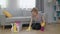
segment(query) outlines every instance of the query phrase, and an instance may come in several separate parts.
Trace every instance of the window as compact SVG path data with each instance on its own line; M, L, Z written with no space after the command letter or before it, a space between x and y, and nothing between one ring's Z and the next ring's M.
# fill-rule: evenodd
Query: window
M0 0L0 4L1 8L6 8L7 6L7 0Z
M18 7L21 8L27 8L25 9L30 8L36 7L35 6L35 0L18 0Z

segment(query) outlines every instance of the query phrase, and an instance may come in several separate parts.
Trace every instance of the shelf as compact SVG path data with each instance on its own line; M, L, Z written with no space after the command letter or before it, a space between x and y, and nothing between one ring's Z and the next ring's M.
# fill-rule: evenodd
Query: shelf
M55 6L60 6L60 4L58 5Z
M60 16L57 16L58 19Z
M59 13L60 13L60 9L59 11L55 11Z
M60 10L56 10L56 12L60 12Z

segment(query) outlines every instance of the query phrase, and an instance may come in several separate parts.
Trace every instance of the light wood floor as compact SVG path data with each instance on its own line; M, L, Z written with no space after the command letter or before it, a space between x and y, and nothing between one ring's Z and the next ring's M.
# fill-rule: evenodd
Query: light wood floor
M39 30L32 30L28 32L24 29L21 31L16 33L10 32L12 31L6 30L2 31L2 29L0 29L0 34L60 34L60 24L50 24L52 25L47 25L45 31L43 32Z

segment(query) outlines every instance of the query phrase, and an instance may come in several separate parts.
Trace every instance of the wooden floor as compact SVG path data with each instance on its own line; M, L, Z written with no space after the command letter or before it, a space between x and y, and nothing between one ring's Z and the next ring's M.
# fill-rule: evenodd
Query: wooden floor
M12 32L6 29L7 30L2 31L2 29L0 29L0 34L60 34L60 24L50 24L52 25L47 25L45 31L43 32L39 30L32 30L28 32L24 29L22 31L15 33Z

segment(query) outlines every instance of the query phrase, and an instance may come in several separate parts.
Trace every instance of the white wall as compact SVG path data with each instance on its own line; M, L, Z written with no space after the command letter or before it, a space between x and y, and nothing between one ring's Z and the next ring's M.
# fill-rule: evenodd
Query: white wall
M8 8L11 9L17 9L18 5L17 4L17 0L8 0Z

